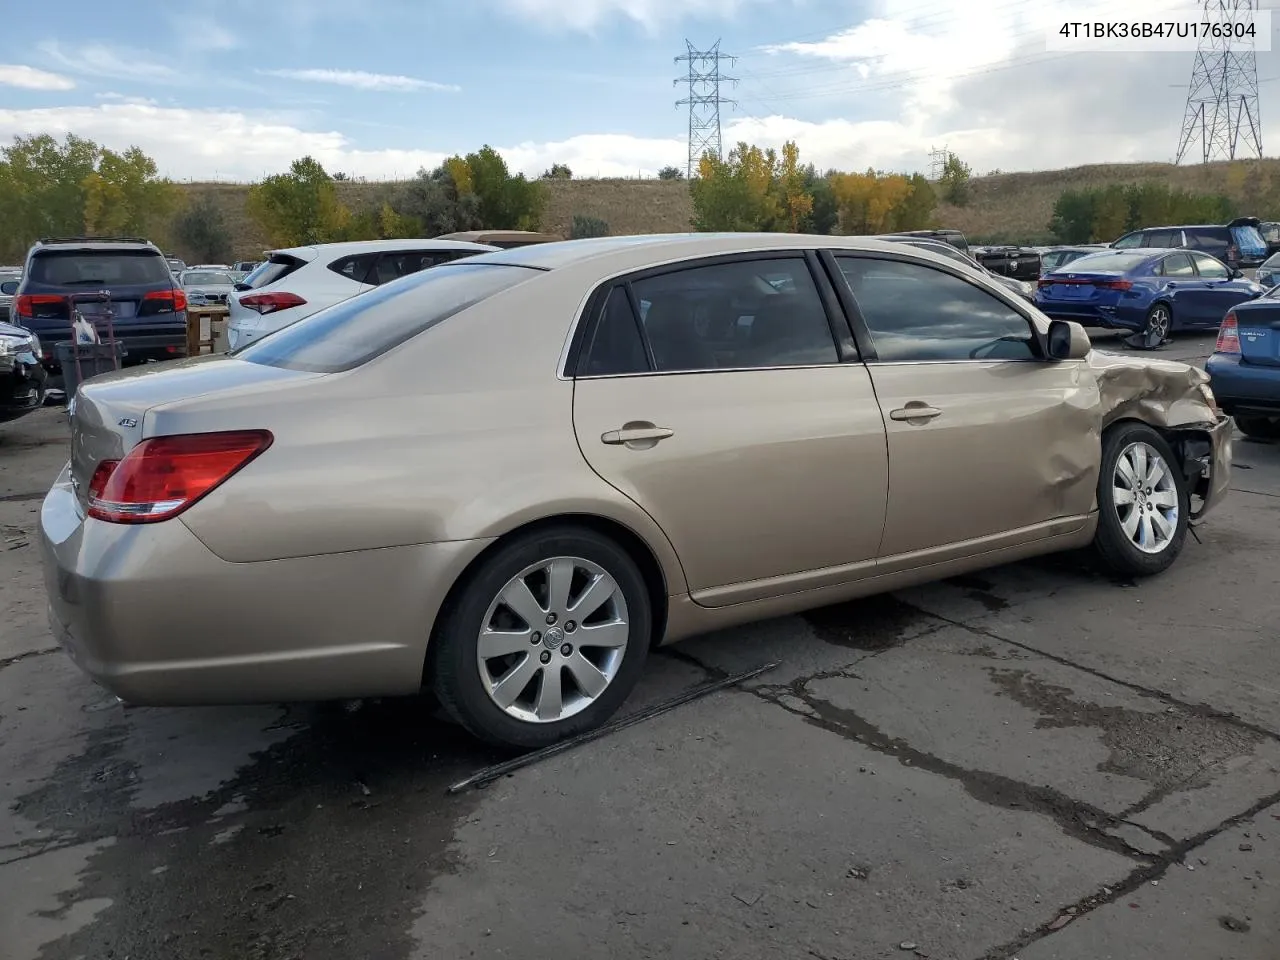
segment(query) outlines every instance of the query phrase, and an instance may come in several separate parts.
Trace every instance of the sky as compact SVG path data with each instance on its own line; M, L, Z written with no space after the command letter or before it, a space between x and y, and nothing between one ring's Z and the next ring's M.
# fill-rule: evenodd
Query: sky
M687 160L688 108L677 106L686 42L728 54L721 112L724 147L743 140L767 147L797 140L802 160L826 168L928 172L931 149L949 149L978 172L1055 169L1089 162L1173 161L1194 53L1048 52L1049 25L1118 9L1114 0L571 0L85 0L57 0L57 17L40 5L8 0L0 59L0 144L17 135L75 133L116 149L140 145L172 179L255 181L309 153L330 171L376 179L403 179L452 155L494 145L513 168L535 177L554 163L568 164L576 176L647 176ZM1278 51L1257 53L1264 149L1280 136ZM1126 17L1156 19L1187 2L1123 0Z

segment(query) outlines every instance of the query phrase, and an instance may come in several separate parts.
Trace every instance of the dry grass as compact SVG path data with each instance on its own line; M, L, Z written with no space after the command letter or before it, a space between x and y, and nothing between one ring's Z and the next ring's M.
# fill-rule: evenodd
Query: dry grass
M942 204L936 217L939 225L960 229L970 236L999 237L1023 241L1047 237L1047 225L1055 202L1062 191L1153 180L1198 193L1223 193L1235 199L1249 213L1280 187L1280 159L1188 166L1165 164L1108 164L1038 172L998 174L972 180L972 202L963 208ZM630 179L584 179L567 181L548 181L549 201L542 229L566 236L574 214L601 217L615 234L689 231L692 208L686 182ZM256 258L270 245L267 237L245 212L246 185L217 183L183 184L190 199L208 195L222 212L231 233L236 258ZM340 197L356 211L379 203L394 188L394 184L339 183ZM179 244L173 252L185 255Z

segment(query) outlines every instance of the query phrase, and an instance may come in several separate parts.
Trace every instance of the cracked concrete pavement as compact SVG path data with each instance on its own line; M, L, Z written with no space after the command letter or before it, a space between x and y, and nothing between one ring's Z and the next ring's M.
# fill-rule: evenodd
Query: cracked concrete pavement
M805 958L832 960L911 956L965 960L1208 957L1273 960L1280 933L1280 652L1273 641L1280 616L1280 446L1238 441L1234 491L1167 575L1137 584L1113 583L1078 556L1053 557L699 638L657 653L625 713L775 658L778 669L474 789L450 796L448 785L504 757L478 746L415 700L257 708L122 709L50 648L33 537L38 500L65 456L65 417L52 408L0 429L0 903L0 956L7 960L67 960L90 957L238 960L542 956ZM1172 354L1202 360L1212 343L1202 336L1175 343Z

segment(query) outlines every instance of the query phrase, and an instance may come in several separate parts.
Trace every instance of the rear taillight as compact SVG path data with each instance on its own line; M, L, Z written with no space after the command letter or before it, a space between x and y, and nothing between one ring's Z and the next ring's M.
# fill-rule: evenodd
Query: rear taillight
M1105 281L1099 281L1094 284L1097 288L1110 290L1127 291L1131 289L1133 285L1132 281L1126 280L1109 280Z
M1051 286L1056 282L1054 279L1042 277L1037 282L1037 286L1040 288Z
M1241 348L1238 331L1238 320L1234 312L1228 312L1225 317L1220 327L1215 347L1215 353L1224 354L1241 354Z
M1234 244L1229 244L1226 251L1228 260L1236 260L1239 256L1239 249L1237 245L1233 243Z
M90 481L88 495L88 515L99 520L117 523L145 523L167 520L184 511L225 481L270 446L273 438L270 432L255 430L160 437L144 440L119 461L105 461L99 464Z
M154 305L156 312L181 311L187 309L187 298L185 292L180 289L171 289L167 290L157 290L146 293L143 298L144 303Z
M282 292L278 293L266 293L243 296L239 298L240 305L264 315L280 310L304 305L306 301L295 294Z
M13 304L13 312L17 315L28 317L34 317L39 306L62 306L65 302L65 297L45 294L23 294L15 297Z

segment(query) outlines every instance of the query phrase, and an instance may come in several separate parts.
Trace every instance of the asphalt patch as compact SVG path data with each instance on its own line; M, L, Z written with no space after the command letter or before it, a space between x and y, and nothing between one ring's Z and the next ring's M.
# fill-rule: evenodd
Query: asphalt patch
M802 617L821 640L836 646L865 651L876 652L892 648L904 642L904 633L929 615L889 594L884 594L815 609L803 613Z
M262 752L232 779L205 796L140 811L129 806L138 771L120 756L129 727L125 717L91 734L84 753L64 761L41 787L19 799L16 810L52 833L44 842L67 846L113 836L117 842L92 857L78 887L64 896L65 906L90 897L112 901L87 927L43 947L39 960L69 960L80 957L153 957L252 960L331 960L408 958L414 947L409 930L433 876L453 868L450 849L455 824L467 815L482 794L446 798L443 791L450 781L503 757L482 747L459 729L435 719L428 701L411 698L367 703L353 711L336 704L291 709L285 723L298 732Z
M1040 714L1035 727L1042 729L1081 727L1097 728L1110 755L1096 767L1101 772L1117 774L1147 782L1152 787L1139 806L1125 813L1129 816L1153 805L1172 793L1208 785L1214 777L1214 767L1232 758L1252 754L1263 736L1258 732L1171 706L1151 712L1075 699L1072 690L1049 682L1024 670L988 667L988 673L1001 694Z

